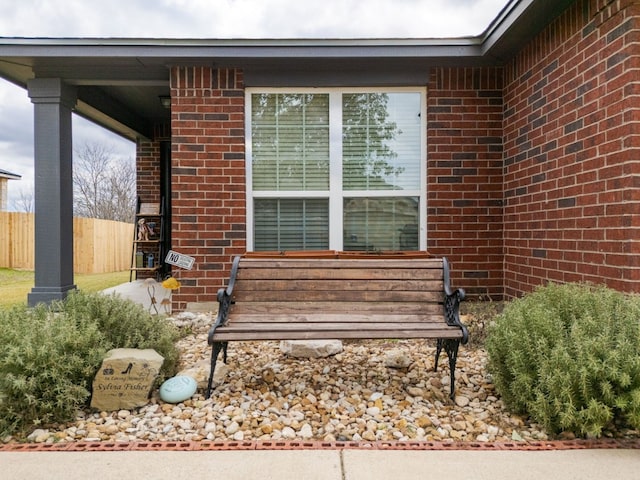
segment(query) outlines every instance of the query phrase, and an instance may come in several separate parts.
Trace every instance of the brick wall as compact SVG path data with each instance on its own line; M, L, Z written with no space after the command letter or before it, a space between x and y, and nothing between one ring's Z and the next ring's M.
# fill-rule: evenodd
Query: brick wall
M136 172L137 192L141 202L160 203L160 145L157 140L149 141L138 140L136 147Z
M428 83L428 200L427 223L428 250L437 255L446 255L452 263L452 285L465 288L470 296L500 298L503 290L502 265L502 67L489 68L441 68L433 70ZM176 295L178 311L189 302L201 302L214 299L217 288L224 284L229 272L231 256L245 251L245 199L243 91L241 73L232 70L219 72L201 68L174 68L172 74L172 208L173 214L172 249L196 257L195 270L176 272L185 287Z
M447 256L452 264L452 285L462 287L471 295L499 299L503 292L502 161L503 157L502 134L503 104L503 69L499 67L484 68L437 68L432 71L428 86L427 181L427 229L428 249L432 254Z
M452 264L452 285L465 288L469 294L500 298L502 290L502 68L454 69L454 68L433 69L428 86L428 206L427 219L429 252L448 256ZM244 252L246 231L244 149L244 97L241 72L233 70L220 71L197 67L172 69L172 249L196 257L193 271L173 270L184 286L175 297L177 310L183 310L188 302L214 301L216 291L227 279L232 256Z
M548 281L587 281L607 284L622 291L640 291L640 195L639 79L640 56L638 50L640 6L637 1L578 1L548 27L505 67L505 144L505 291L508 296L516 296Z
M171 72L172 132L172 249L196 258L192 271L175 269L174 273L184 286L174 297L174 309L184 310L188 302L200 302L215 301L217 290L227 280L233 255L244 253L246 248L245 235L246 227L245 188L244 90L242 72L235 70L218 70L205 67L174 67Z

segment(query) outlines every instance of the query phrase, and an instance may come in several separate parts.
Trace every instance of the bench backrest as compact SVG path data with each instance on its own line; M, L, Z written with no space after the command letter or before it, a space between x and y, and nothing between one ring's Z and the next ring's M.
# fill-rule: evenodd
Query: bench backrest
M232 300L235 304L230 311L237 313L237 309L253 313L281 311L293 312L297 309L308 311L311 307L326 313L350 312L357 313L386 313L390 311L409 314L442 313L445 282L449 282L446 261L441 258L286 258L258 258L246 257L239 260L232 292Z

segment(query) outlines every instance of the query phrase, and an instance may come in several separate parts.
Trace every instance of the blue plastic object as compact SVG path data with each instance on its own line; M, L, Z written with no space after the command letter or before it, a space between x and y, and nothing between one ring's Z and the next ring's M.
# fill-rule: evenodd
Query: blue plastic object
M180 375L171 378L165 381L160 388L159 393L162 400L168 403L179 403L193 396L197 389L197 382L193 377Z

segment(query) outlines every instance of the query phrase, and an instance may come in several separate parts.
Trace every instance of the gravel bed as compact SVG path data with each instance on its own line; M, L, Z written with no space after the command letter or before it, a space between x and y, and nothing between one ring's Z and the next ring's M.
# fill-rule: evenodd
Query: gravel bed
M486 353L483 349L460 347L456 372L456 401L449 400L449 370L446 354L442 353L440 370L433 372L435 346L433 340L366 341L344 341L342 352L325 358L313 359L292 358L282 353L278 342L238 342L230 344L226 379L215 388L211 399L206 399L201 388L192 399L176 405L162 402L155 390L148 405L137 409L112 412L79 411L76 421L58 428L38 429L29 436L29 441L44 442L107 441L111 442L229 440L240 441L271 440L360 441L445 441L502 442L547 440L547 435L540 427L506 411L496 393L486 368ZM193 332L179 342L184 368L208 362L210 353L207 343L208 316L191 317L187 323ZM389 368L385 360L390 356L404 356L409 365L405 368Z

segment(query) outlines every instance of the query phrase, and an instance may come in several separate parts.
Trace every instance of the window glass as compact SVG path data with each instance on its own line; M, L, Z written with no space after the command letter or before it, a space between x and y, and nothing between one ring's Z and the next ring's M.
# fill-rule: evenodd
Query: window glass
M256 251L311 250L324 250L329 248L328 232L329 228L328 224L329 220L328 201L323 199L260 199L255 201L255 239L254 243Z
M397 197L367 198L344 198L344 250L364 250L369 251L392 250L419 250L419 201L417 197Z
M253 190L289 191L329 190L329 96L325 94L259 94L253 96L252 107L252 148Z
M248 96L247 111L251 112L247 127L251 142L248 154L250 175L247 186L250 197L248 208L250 218L248 248L255 250L419 250L425 238L418 233L424 230L424 172L425 134L422 121L423 91L400 89L361 91L350 89L308 89L295 92L275 89L268 92L255 92Z
M343 95L343 186L345 190L387 190L418 189L420 185L420 175L421 147L420 114L421 110L420 93L359 93Z

